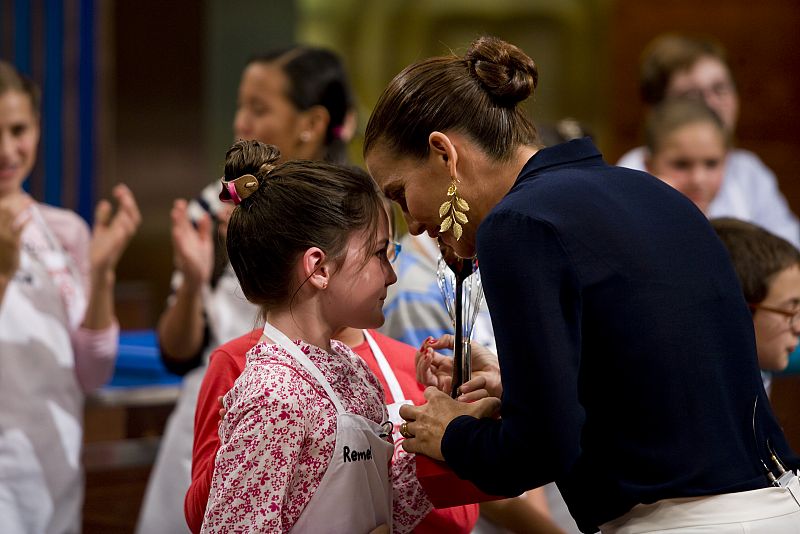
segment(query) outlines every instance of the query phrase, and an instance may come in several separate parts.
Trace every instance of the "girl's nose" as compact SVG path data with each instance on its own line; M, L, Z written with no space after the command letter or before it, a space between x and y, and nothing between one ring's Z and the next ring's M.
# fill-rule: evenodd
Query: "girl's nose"
M388 271L386 274L386 285L387 287L397 282L398 278L395 271L393 264L388 264Z

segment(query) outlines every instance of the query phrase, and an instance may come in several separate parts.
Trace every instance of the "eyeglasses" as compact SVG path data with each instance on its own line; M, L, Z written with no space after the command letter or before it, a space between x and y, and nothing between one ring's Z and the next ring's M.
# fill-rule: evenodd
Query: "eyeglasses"
M735 87L733 83L728 81L721 81L706 87L698 87L675 93L672 96L679 98L691 98L701 100L707 100L711 97L715 97L720 98L727 97L735 93Z
M388 244L386 253L388 261L393 264L396 260L400 253L402 249L401 244L395 241L393 241Z
M753 310L762 310L782 315L787 318L791 329L796 330L794 329L800 328L800 308L791 311L758 304L749 304L750 308Z

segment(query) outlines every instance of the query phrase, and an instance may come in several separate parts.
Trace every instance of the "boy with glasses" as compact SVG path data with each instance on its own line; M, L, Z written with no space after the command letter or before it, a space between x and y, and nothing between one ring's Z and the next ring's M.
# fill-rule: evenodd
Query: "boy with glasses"
M783 370L788 366L790 354L796 350L800 333L800 251L787 241L753 224L731 218L720 218L711 220L712 225L729 252L746 300L752 313L759 366L765 379L765 387L769 387L769 373Z

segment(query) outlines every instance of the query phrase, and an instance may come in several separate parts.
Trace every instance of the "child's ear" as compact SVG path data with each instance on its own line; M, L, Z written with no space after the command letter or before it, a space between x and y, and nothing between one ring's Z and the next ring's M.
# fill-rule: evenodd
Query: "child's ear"
M306 280L317 289L326 289L330 280L330 267L326 260L326 253L317 247L310 247L303 255L300 266L302 280Z

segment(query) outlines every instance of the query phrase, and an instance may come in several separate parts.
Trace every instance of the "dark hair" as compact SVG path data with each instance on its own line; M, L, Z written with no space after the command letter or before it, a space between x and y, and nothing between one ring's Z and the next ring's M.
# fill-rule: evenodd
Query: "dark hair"
M342 164L347 161L346 152L346 139L342 139L342 129L347 115L354 107L354 99L342 61L334 52L321 48L302 46L293 46L275 50L263 55L253 57L247 64L260 63L276 64L288 77L289 85L286 96L298 110L304 111L318 105L324 107L328 112L330 119L325 136L326 153L323 160Z
M0 96L10 91L17 91L27 95L29 97L34 114L39 115L40 111L41 92L38 86L30 79L21 73L11 64L5 61L0 60Z
M685 125L697 123L709 123L716 127L726 147L730 145L730 137L721 119L704 101L687 98L673 98L664 101L651 110L648 114L645 125L645 144L651 154L657 152L665 137Z
M364 144L364 154L379 143L384 143L397 154L422 158L428 154L428 137L431 132L454 130L470 136L489 155L498 160L509 158L515 147L522 144L537 144L538 139L535 127L519 104L532 94L538 82L538 72L534 61L518 48L495 37L481 37L474 41L463 58L455 56L429 58L407 67L392 80L379 99L367 125Z
M226 153L225 180L233 180L245 174L253 174L260 186L234 209L229 220L226 243L229 258L246 298L264 309L287 303L299 287L292 278L293 266L299 255L311 247L320 247L334 263L343 261L347 242L352 232L378 227L379 217L386 216L377 186L367 173L360 169L323 162L290 161L273 168L281 154L276 147L252 140L236 142Z
M800 266L800 251L787 241L754 224L731 218L717 218L711 220L712 226L727 249L743 290L745 300L750 304L759 304L766 298L771 283L775 276L785 269L795 265Z
M725 50L721 44L711 38L685 35L674 33L669 33L660 36L653 40L643 51L640 66L640 93L643 101L649 105L655 105L663 101L666 96L666 92L672 78L676 73L690 68L700 59L704 57L715 58L725 65L733 82Z

